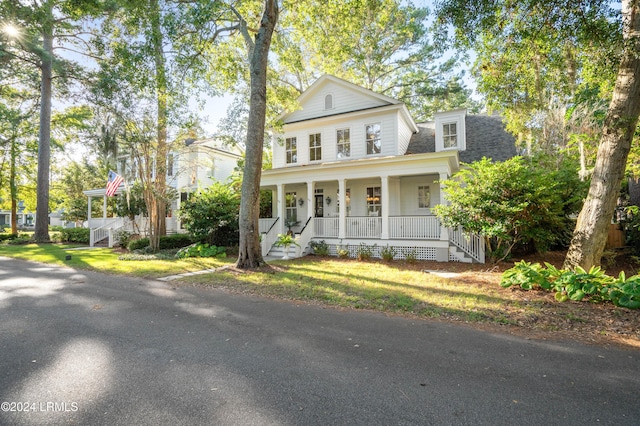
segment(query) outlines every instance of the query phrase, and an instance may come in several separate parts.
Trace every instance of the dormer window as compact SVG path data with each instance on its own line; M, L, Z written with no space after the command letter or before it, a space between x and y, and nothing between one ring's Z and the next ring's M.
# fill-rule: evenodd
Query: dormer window
M466 111L464 108L459 110L435 113L435 144L436 152L448 150L453 150L462 151L466 150L466 127L465 123Z
M327 94L325 97L325 110L328 110L333 109L333 95L331 94Z
M455 148L458 146L457 137L457 126L455 122L453 123L447 123L443 125L443 145L445 149L450 148Z

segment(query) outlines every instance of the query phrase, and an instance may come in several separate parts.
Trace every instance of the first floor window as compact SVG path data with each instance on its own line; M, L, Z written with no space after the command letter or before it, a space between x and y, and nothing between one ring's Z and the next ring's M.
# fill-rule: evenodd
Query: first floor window
M321 134L319 133L309 135L309 148L310 150L309 155L310 161L319 161L322 159L321 150Z
M367 205L367 209L370 216L380 216L381 212L381 187L369 187L366 189L367 193L367 199L366 197Z
M457 147L457 127L456 123L448 123L443 125L443 144L444 148L453 148Z
M285 212L286 222L297 222L297 196L296 192L287 192L285 195Z
M380 123L376 123L372 124L366 125L366 136L367 154L377 154L381 153L381 127Z
M418 189L418 208L429 208L430 206L430 187L428 186L419 186Z
M341 129L337 130L337 158L343 158L350 157L350 129Z
M286 154L286 163L289 164L293 163L297 163L297 140L295 136L290 138L286 138L285 144Z

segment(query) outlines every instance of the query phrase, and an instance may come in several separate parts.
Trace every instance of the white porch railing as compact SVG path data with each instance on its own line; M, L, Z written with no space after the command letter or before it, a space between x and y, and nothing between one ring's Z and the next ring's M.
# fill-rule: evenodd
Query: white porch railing
M440 239L441 227L439 220L433 216L402 216L398 217L389 217L389 228L390 238L409 239Z
M90 230L90 246L92 247L98 242L106 238L110 239L108 240L109 247L113 247L115 240L115 232L123 228L124 226L124 222L123 218L111 218L107 224Z
M316 217L313 219L314 225L315 236L318 237L337 238L339 235L339 217Z
M456 228L458 229L449 228L449 241L462 250L478 262L483 263L485 262L485 243L482 236L475 234L468 234L462 231L461 227Z
M382 221L382 217L347 217L346 236L348 238L381 238Z
M263 231L262 225L262 221L267 219L261 219L260 220L261 249L263 255L267 255L269 251L277 239L278 231L278 226L276 226L279 218L269 219L271 222L271 226Z
M273 225L278 219L279 218L260 218L259 221L259 231L261 234L269 231Z

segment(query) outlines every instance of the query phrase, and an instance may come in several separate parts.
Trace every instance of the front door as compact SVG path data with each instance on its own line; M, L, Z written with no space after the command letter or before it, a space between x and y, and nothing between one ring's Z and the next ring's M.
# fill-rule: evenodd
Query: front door
M324 199L323 194L316 194L315 197L315 217L323 217L323 203Z

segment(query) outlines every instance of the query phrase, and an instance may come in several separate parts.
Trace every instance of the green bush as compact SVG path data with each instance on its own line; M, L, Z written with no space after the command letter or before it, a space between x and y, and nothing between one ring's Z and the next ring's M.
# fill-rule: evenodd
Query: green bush
M238 244L239 238L239 227L238 222L240 198L231 186L217 182L207 188L197 193L181 204L179 215L185 229L192 235L194 240L203 243L220 246L233 246Z
M145 237L130 241L127 246L127 249L130 251L140 250L145 248L149 246L150 245L149 240L149 238Z
M180 249L175 256L177 258L204 257L225 257L227 256L225 247L220 247L207 244L197 243Z
M377 245L370 246L362 242L356 250L356 256L358 260L363 261L370 260L373 256L373 251Z
M90 232L91 232L89 228L64 228L60 233L62 242L70 242L88 244L90 241Z
M14 239L18 238L18 234L8 233L1 233L0 236L0 241L14 240Z
M49 230L53 232L62 232L65 228L61 226L49 226Z
M380 254L383 260L389 262L393 261L397 253L395 249L387 244L387 245L380 250Z
M522 289L529 290L540 288L547 291L555 292L554 298L559 301L573 300L578 301L587 300L591 302L611 301L614 305L633 309L640 309L640 275L636 275L627 279L622 271L617 279L607 275L599 267L592 267L588 272L578 266L575 271L563 270L559 269L548 263L543 266L537 263L533 264L521 260L503 274L500 284L503 287L509 287L513 285L519 285Z
M10 245L21 245L28 244L32 242L31 236L29 235L21 235L17 237L12 239L7 240L6 243Z
M313 250L314 255L327 256L329 253L329 248L327 244L324 240L323 240L319 242L315 241L310 241L310 245Z
M450 179L442 182L448 203L435 206L433 210L443 226L456 228L460 226L467 232L485 236L487 255L491 260L496 261L507 258L515 246L527 245L541 253L552 247L561 247L568 243L573 228L572 215L580 211L589 184L579 180L578 165L567 160L561 161L538 155L532 158L515 157L503 162L492 162L486 159L473 163Z
M174 235L161 236L159 243L159 249L162 250L173 249L185 247L193 243L192 239L189 235L185 234L172 234ZM149 238L144 237L136 240L130 241L127 247L129 251L141 250L149 246Z

